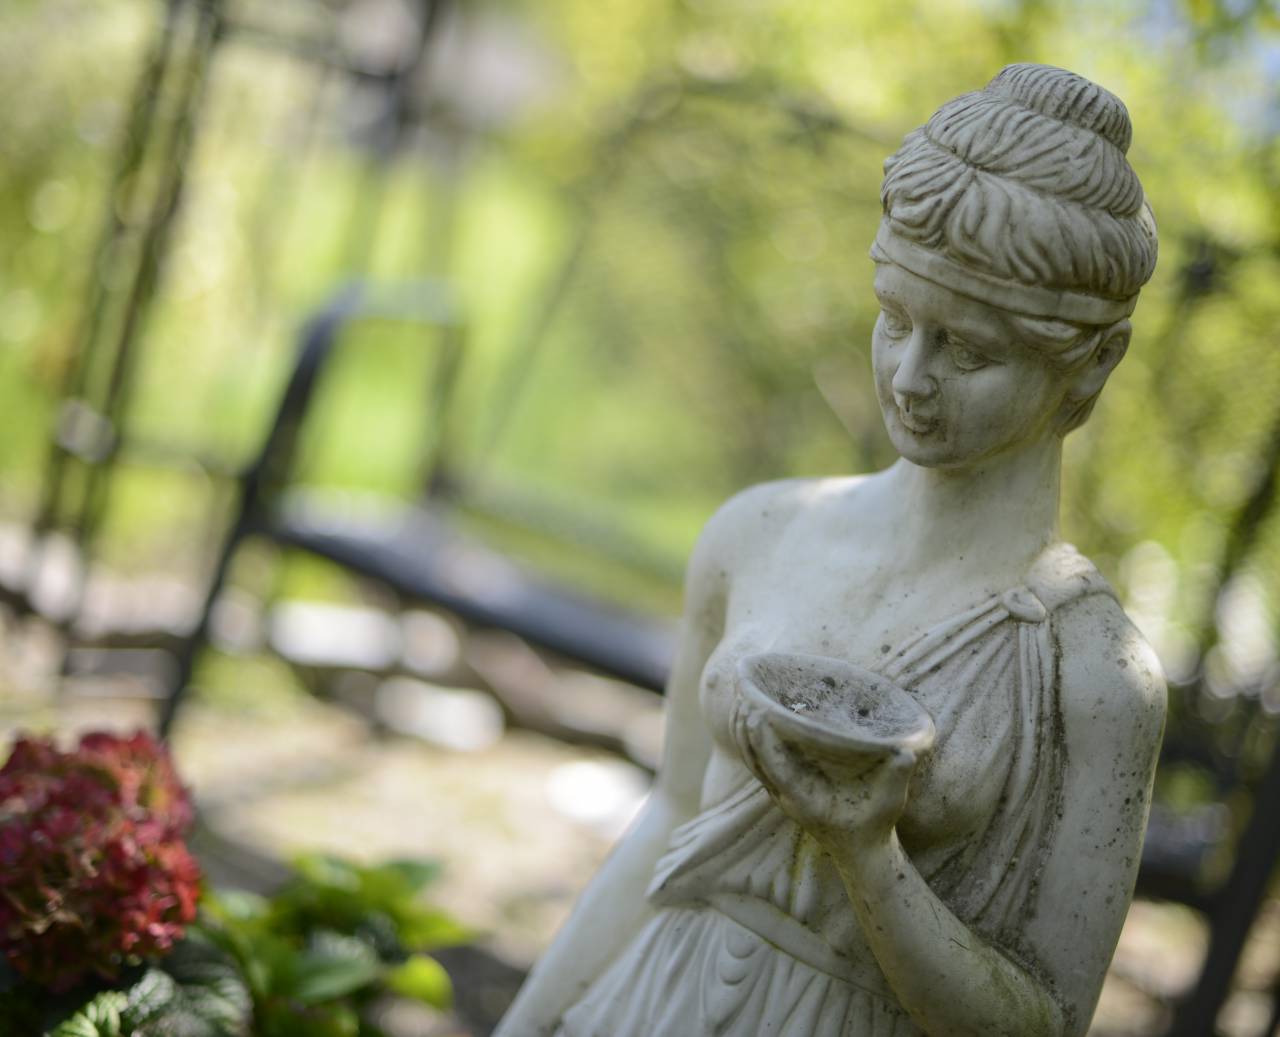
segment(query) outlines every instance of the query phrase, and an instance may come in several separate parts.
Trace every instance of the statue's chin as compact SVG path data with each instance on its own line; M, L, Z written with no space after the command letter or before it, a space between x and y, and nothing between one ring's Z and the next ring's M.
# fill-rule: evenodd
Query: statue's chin
M941 457L927 452L899 450L900 456L908 462L918 467L942 471L960 473L976 466L977 461L969 459L957 459L949 457Z
M1008 449L1003 450L965 451L943 441L934 443L903 441L897 437L892 437L900 457L918 467L958 474L981 470L1008 453Z
M998 459L1029 450L1035 450L1051 441L1060 446L1062 437L1053 424L1046 420L1027 428L980 430L946 422L939 418L921 419L899 413L895 407L886 410L883 415L886 431L892 444L902 458L918 467L960 473L986 467Z
M965 467L972 459L955 456L954 446L948 442L944 427L938 422L912 422L910 418L905 420L895 413L885 415L886 430L893 445L901 457L911 463L921 467L950 470Z

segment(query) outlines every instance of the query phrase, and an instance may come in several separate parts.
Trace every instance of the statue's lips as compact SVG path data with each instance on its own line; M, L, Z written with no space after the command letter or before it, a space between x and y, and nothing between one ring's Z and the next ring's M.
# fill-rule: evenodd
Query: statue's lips
M941 423L937 417L923 418L918 415L914 415L897 408L897 415L899 422L910 432L921 435L932 433Z

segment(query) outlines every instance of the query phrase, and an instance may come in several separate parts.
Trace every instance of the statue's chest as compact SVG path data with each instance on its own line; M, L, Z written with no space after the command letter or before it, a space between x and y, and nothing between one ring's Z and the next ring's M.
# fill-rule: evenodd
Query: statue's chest
M962 624L955 627L956 650L937 664L898 678L934 718L938 733L933 750L919 763L899 832L905 844L916 849L962 841L982 830L996 809L1007 777L1010 744L1015 736L1018 666L1016 628L1008 622L976 632ZM702 711L716 746L716 759L703 797L711 803L744 779L745 768L730 732L738 693L737 666L744 657L763 651L799 652L844 659L880 672L890 668L903 645L922 635L939 634L945 643L949 619L921 630L902 609L886 609L863 629L851 619L863 612L854 605L845 614L833 609L831 602L792 597L785 611L764 603L753 609L743 608L705 667L699 691Z

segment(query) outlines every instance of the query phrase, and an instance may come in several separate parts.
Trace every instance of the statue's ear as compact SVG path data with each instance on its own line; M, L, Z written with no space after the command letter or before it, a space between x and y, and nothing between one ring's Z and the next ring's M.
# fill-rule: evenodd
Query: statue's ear
M1108 377L1127 351L1131 334L1131 323L1127 320L1122 320L1101 331L1101 340L1084 366L1074 373L1067 395L1068 402L1079 403L1094 397L1101 391Z

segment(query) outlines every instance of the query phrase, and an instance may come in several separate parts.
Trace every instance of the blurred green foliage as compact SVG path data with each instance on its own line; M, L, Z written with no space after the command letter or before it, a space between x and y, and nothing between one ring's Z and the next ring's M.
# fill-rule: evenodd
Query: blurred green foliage
M452 1004L452 986L446 971L427 951L465 941L470 934L444 913L423 903L420 894L440 873L431 862L397 861L375 866L358 866L334 857L308 855L295 860L296 875L287 886L268 899L237 891L206 895L200 932L232 957L251 994L254 1037L377 1037L381 1033L364 1011L378 995L389 992L444 1010Z
M362 867L332 856L306 855L295 860L293 878L270 898L237 890L203 891L199 918L173 950L156 963L137 965L109 988L94 980L61 995L16 980L7 968L0 970L0 1037L228 1037L385 1037L374 1018L377 1000L392 996L419 1002L442 1012L451 1007L453 992L449 975L428 951L465 941L470 933L423 899L422 893L440 874L433 862L405 860Z
M981 85L1007 61L1058 63L1101 81L1126 100L1136 129L1131 155L1161 224L1162 260L1137 312L1134 344L1089 425L1069 441L1065 529L1121 585L1172 669L1195 653L1232 522L1265 468L1280 386L1273 330L1280 321L1280 153L1275 112L1280 25L1269 4L1218 0L912 0L891 4L832 4L809 0L562 0L459 3L474 33L535 70L507 118L477 126L467 101L486 81L461 75L437 99L430 147L409 151L386 172L383 217L370 222L370 158L354 128L361 97L298 58L230 40L218 56L176 239L145 334L129 434L231 467L260 439L289 360L292 327L352 266L351 242L367 231L373 244L358 267L383 278L443 273L456 285L468 312L468 351L452 421L451 461L586 515L678 562L712 508L736 489L761 478L870 469L892 460L869 385L867 349L874 308L866 250L876 224L881 160L944 99ZM0 443L4 511L29 513L56 387L69 352L123 107L161 5L145 0L12 0L0 9L0 85L11 100L0 116L0 404L11 431ZM433 356L414 336L377 328L352 336L324 388L304 467L308 482L415 496L423 468L423 404ZM194 465L161 471L127 463L114 496L103 546L109 559L133 567L194 565L203 558L224 499ZM1269 521L1250 553L1254 601L1274 610L1280 526ZM569 552L511 539L546 564L600 584ZM1269 611L1253 651L1221 663L1239 669L1275 663ZM674 602L669 583L647 592L607 579L613 594ZM527 334L561 273L564 288L541 335ZM318 4L272 5L277 19Z
M234 960L213 943L191 930L160 962L129 967L113 984L90 980L60 995L33 985L0 983L0 1034L4 1037L170 1037L181 1034L191 1037L246 1037L252 1024L253 1006L248 988Z

